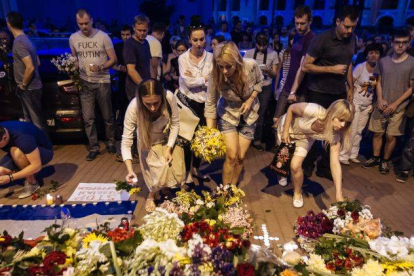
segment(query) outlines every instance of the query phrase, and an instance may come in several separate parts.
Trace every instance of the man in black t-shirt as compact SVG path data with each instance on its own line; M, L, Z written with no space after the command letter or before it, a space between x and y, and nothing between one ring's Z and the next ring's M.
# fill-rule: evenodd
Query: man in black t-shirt
M148 33L149 25L149 19L144 15L139 15L134 18L134 35L125 42L123 50L123 55L127 70L126 92L129 102L135 97L135 91L137 87L142 81L151 77L150 65L151 57L150 47L148 42L146 39Z
M127 71L123 56L123 50L125 41L132 37L132 27L129 25L122 25L120 33L122 41L118 43L114 44L114 47L117 58L117 64L113 66L113 69L118 72L118 89L113 103L114 111L119 110L119 115L114 117L118 125L123 125L124 117L127 107L129 102L127 98L125 88L127 75Z
M8 153L4 157L0 159L0 185L9 183L15 180L25 178L24 188L17 198L23 199L30 196L40 188L35 178L35 174L41 170L42 166L51 161L53 157L53 146L46 134L32 123L13 121L0 123L0 149Z
M359 16L358 10L352 6L344 6L336 19L336 26L317 35L313 38L307 52L302 69L304 72L309 74L308 83L308 97L307 102L315 103L320 105L327 109L333 102L339 99L347 99L352 103L353 95L352 57L356 52L356 36L353 32L358 22ZM316 173L318 176L333 180L330 170L329 155L329 150L324 150ZM314 143L303 164L305 176L310 177L312 173L315 162L318 156L316 149L316 143Z

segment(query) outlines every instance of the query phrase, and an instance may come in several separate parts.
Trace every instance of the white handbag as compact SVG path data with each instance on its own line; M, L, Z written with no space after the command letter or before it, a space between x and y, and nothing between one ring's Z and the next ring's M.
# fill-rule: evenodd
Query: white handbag
M177 96L176 96L179 90L177 90L174 94L177 103L178 109L179 107L180 125L179 136L189 141L191 141L193 138L195 131L196 127L197 127L200 120L190 109L181 102Z

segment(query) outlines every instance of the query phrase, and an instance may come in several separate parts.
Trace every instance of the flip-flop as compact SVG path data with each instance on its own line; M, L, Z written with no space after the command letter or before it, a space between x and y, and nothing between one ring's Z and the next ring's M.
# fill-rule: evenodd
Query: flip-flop
M208 175L204 175L204 177L202 177L198 176L193 173L191 175L199 180L205 182L210 182L211 180L210 176Z
M145 210L150 213L154 211L156 207L155 202L154 204L154 199L147 199L145 205Z

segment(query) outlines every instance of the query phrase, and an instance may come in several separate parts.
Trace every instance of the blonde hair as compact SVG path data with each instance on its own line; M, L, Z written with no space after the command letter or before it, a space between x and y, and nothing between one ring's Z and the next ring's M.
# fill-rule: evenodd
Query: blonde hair
M325 138L325 146L334 142L334 137L336 133L335 132L332 125L333 119L345 120L347 123L345 127L341 131L341 148L349 149L350 145L350 125L353 119L355 110L353 105L346 100L341 99L334 102L330 105L326 112L325 117L320 119L321 123L325 124L325 130L323 134Z
M247 78L244 72L243 67L243 59L240 53L238 48L234 42L222 42L217 45L214 51L213 56L213 63L212 76L213 82L219 91L223 90L225 85L225 77L219 68L217 63L221 61L230 64L234 65L235 63L236 69L234 74L237 74L237 80L240 80L243 84L243 91L247 84ZM239 95L237 96L241 97L244 95Z
M162 85L160 82L154 79L149 79L142 82L138 88L136 92L137 108L137 123L139 134L139 146L147 150L151 148L152 144L151 136L152 120L152 114L144 104L143 105L142 98L144 97L157 95L161 97L161 103L159 109L160 114L163 114L167 110L168 112L167 105L166 94Z

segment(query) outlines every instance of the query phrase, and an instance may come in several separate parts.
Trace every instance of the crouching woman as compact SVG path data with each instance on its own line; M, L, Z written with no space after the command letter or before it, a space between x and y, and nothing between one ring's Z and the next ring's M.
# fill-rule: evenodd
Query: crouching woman
M180 185L184 180L185 175L184 154L183 149L175 144L179 130L179 116L178 107L171 91L165 91L161 83L154 79L149 79L141 83L136 92L136 98L132 100L128 108L125 116L121 147L123 156L128 172L125 180L129 183L133 183L137 176L134 171L132 165L131 147L133 143L133 132L137 131L138 148L141 170L145 183L149 190L149 194L145 206L146 211L150 212L154 211L155 207L154 199L155 193L162 189Z

